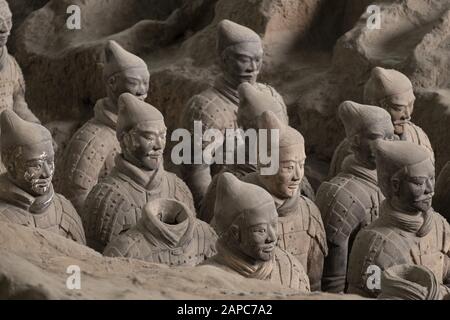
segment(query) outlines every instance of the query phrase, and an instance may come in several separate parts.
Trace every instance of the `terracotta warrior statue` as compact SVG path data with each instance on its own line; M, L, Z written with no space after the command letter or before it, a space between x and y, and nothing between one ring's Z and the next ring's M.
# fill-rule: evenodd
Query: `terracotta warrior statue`
M82 126L74 135L68 145L62 162L63 166L61 173L59 189L74 205L80 212L88 194L100 178L106 177L111 171L114 166L114 157L120 153L120 146L116 136L118 106L117 104L119 96L123 93L131 93L141 100L145 100L149 86L149 73L146 63L140 58L126 51L114 41L109 41L105 50L105 64L103 72L107 96L97 101L94 110L94 117Z
M377 299L384 300L446 300L450 299L450 288L446 287L439 283L433 272L425 266L412 264L405 264L401 265L395 265L384 270L381 276L380 287L381 292Z
M247 175L240 180L254 184L263 188L271 194L274 200L278 215L278 246L295 256L303 265L309 278L312 291L320 291L324 260L327 252L326 236L320 212L316 205L309 199L300 193L300 187L304 174L304 166L306 158L303 136L296 130L280 122L273 112L267 110L259 119L259 128L270 130L279 129L279 159L278 172L274 175L264 175L261 170Z
M0 112L7 109L13 110L23 119L30 122L40 123L37 117L30 110L25 100L25 81L20 67L14 57L9 54L6 46L12 27L12 14L6 0L0 0Z
M194 213L192 196L187 186L174 174L165 171L163 164L163 153L166 142L166 128L163 116L156 108L129 93L124 93L119 98L118 103L119 111L116 128L116 133L122 152L115 157L115 167L107 177L101 180L91 191L86 200L82 213L82 217L86 230L88 245L96 250L103 252L104 248L113 238L126 231L136 224L141 217L141 213L146 203L157 198L173 198L183 203Z
M213 86L190 99L185 115L182 121L184 127L193 133L194 121L201 121L204 130L211 128L218 129L224 133L226 129L238 129L237 116L239 104L238 86L244 82L248 82L258 90L270 95L283 111L287 120L286 106L282 98L272 87L257 82L257 77L261 69L263 57L263 47L261 39L253 30L228 20L223 20L218 24L217 33L217 53L219 57L219 63L222 73L216 80ZM204 164L197 164L183 165L183 177L192 191L197 209L199 207L213 176L221 170L221 165L215 164L211 166ZM202 149L206 148L208 144L202 144Z
M377 287L367 285L370 274L368 270L370 266L375 266L383 271L393 266L405 264L412 264L424 266L431 270L440 285L444 285L448 295L450 283L450 226L444 218L432 209L432 198L434 191L434 182L435 170L433 162L427 149L410 142L402 141L379 141L376 160L379 185L386 198L380 209L380 218L359 233L354 242L349 261L348 276L348 292L370 297L375 297L380 293Z
M187 206L176 200L172 199L155 199L145 205L143 211L142 218L138 221L137 225L117 237L109 243L104 252L104 256L133 258L155 263L165 264L171 266L194 266L202 262L207 258L216 254L215 245L217 238L215 231L206 223L200 220L196 219L194 214Z
M267 92L261 91L249 83L245 82L238 86L239 100L239 107L237 115L237 123L240 128L245 131L251 129L258 130L257 118L266 111L273 111L274 113L283 124L287 125L288 121L285 110L272 95ZM216 174L213 178L201 203L199 211L199 218L209 223L214 215L214 208L216 187L219 174ZM224 164L220 173L227 172L233 173L236 177L241 178L247 174L252 173L257 171L257 167L256 163L250 163L249 158L248 142L245 146L246 164ZM301 182L301 192L312 200L315 199L314 191L305 177Z
M6 45L12 28L12 14L9 7L8 2L4 0L0 0L0 113L4 110L14 110L21 118L30 122L41 123L29 108L25 100L25 83L21 68L20 67L14 57L8 53L8 50ZM7 171L3 163L0 160L0 174Z
M273 198L269 193L259 186L243 182L230 173L224 173L220 175L218 183L217 202L215 206L215 226L219 239L216 244L217 255L207 260L205 264L215 266L226 271L239 274L247 278L264 280L288 287L308 292L310 291L309 279L301 263L291 254L276 246L278 217Z
M394 130L389 113L385 110L378 107L358 104L347 100L339 106L339 115L344 125L347 138L351 145L352 153L344 160L343 169L338 175L331 180L322 183L317 192L316 203L322 215L327 237L328 249L328 255L325 259L322 286L323 290L331 292L344 292L346 282L347 262L354 237L359 230L378 218L379 206L384 197L379 188L377 182L375 155L375 145L378 140L394 139Z
M414 107L415 97L411 81L403 74L395 70L376 67L372 70L371 75L364 88L364 103L381 107L390 113L396 134L400 140L409 141L425 147L429 150L431 156L434 162L434 154L428 137L425 132L411 121L411 117ZM329 178L336 176L342 169L342 163L346 156L351 153L350 145L348 140L344 139L336 149L330 167Z
M69 201L61 195L54 192L52 184L52 179L54 171L54 154L51 134L47 129L39 124L23 120L14 112L10 110L4 110L1 114L1 133L0 140L2 157L8 172L0 175L0 220L6 222L43 229L53 232L82 244L86 244L84 232L80 217Z

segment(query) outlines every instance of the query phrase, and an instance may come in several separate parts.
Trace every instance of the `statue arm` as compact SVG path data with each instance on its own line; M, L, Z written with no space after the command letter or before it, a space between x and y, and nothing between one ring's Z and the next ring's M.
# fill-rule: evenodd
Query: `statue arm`
M23 75L19 65L13 58L12 60L14 65L13 67L16 72L16 77L14 90L13 105L13 110L23 119L30 122L39 123L40 125L40 121L33 113L29 108L27 103L25 99L25 83Z

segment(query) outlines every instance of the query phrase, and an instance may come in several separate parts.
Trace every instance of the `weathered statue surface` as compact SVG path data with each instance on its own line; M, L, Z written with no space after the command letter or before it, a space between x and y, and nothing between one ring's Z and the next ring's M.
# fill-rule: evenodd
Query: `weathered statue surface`
M0 0L0 112L7 109L16 112L21 118L30 122L40 123L36 116L30 110L25 100L25 81L20 67L14 57L9 54L6 45L12 29L12 14L9 8L8 3L4 0Z
M324 260L327 252L326 236L320 212L316 205L308 198L300 194L301 182L304 176L304 166L306 158L303 136L296 130L282 123L270 110L262 114L259 119L259 128L268 130L279 129L279 159L278 172L273 175L264 175L259 168L257 172L249 174L242 178L242 181L254 184L263 188L271 194L274 200L278 215L278 238L277 245L293 255L301 262L309 278L312 291L320 291Z
M286 106L281 96L270 86L256 82L262 65L263 57L263 49L261 38L252 30L228 20L223 20L218 24L217 37L217 49L222 75L218 77L212 87L190 99L183 120L183 127L193 132L194 121L202 121L203 130L211 128L218 129L224 133L226 129L238 129L237 116L239 106L238 86L244 82L250 83L258 90L270 95L282 109L287 120ZM211 166L204 164L199 165L183 165L183 175L186 182L192 191L197 209L199 207L213 176L221 170L221 165L215 164Z
M166 128L163 116L158 110L130 93L123 93L118 100L119 112L117 122L116 133L122 152L115 157L115 167L109 175L103 179L92 189L87 198L82 213L82 217L86 230L88 245L99 251L103 251L105 246L115 237L131 228L139 221L146 203L157 198L172 198L181 202L194 212L192 196L187 186L176 175L165 170L163 164L163 154L166 143Z
M237 121L238 127L245 131L252 129L256 130L260 129L257 122L258 117L262 115L265 111L272 111L283 124L288 125L288 120L283 106L279 104L275 98L271 94L259 90L254 86L249 83L245 82L238 86L239 100L239 107L237 115ZM218 177L220 173L229 172L235 175L236 177L241 178L248 174L257 172L257 163L250 163L249 148L248 142L245 146L246 164L225 164L219 173L214 176L201 202L199 213L199 218L209 223L214 215L214 205L216 197L216 190ZM314 191L305 176L301 181L301 193L314 201L315 197Z
M377 151L377 169L380 187L386 198L382 205L380 212L380 218L359 233L354 242L349 261L348 276L348 292L376 298L379 293L379 289L367 287L368 267L374 265L384 270L396 265L409 264L422 265L431 270L440 285L446 286L447 294L450 283L450 226L443 217L434 211L432 207L432 198L434 191L434 164L427 149L410 142L400 141L379 141Z
M380 67L376 67L372 70L371 75L364 88L364 103L371 105L378 106L388 111L391 116L395 131L400 140L409 141L427 148L434 162L434 153L427 135L422 129L411 121L411 117L414 107L415 97L411 81L404 74L392 69L385 69ZM335 150L330 167L329 178L336 176L342 169L343 162L347 155L351 154L350 144L348 139L344 139Z
M309 279L302 265L294 256L277 246L277 232L278 216L272 196L261 187L241 181L230 173L224 173L219 177L218 185L217 202L215 208L215 226L219 239L216 244L217 254L204 263L233 273L237 273L245 277L269 281L292 288L308 292L310 291Z
M322 286L323 291L340 292L345 291L348 256L355 236L359 230L378 218L379 207L384 197L378 186L377 179L375 157L375 151L376 141L394 138L394 130L389 113L383 109L378 107L358 104L347 100L339 106L339 115L344 125L347 138L351 145L352 153L344 160L342 172L329 181L323 182L317 191L316 203L322 215L328 242L328 255L325 259Z
M138 259L150 262L165 264L171 266L194 266L202 262L207 258L212 256L216 253L215 244L217 240L217 236L215 232L209 224L197 219L192 211L185 205L173 199L156 199L146 204L143 210L142 217L135 226L109 243L104 252L104 255L114 257L124 257Z
M93 187L97 184L98 180L107 176L114 166L114 159L120 152L120 146L116 136L118 105L118 98L123 93L129 93L134 95L143 102L146 98L149 85L149 73L146 63L140 58L126 51L114 41L109 41L105 49L105 57L104 78L107 96L97 101L94 110L94 117L83 125L73 136L67 147L62 163L63 167L59 172L59 178L60 184L58 188L74 205L79 212L82 208L87 196Z
M39 119L35 116L28 106L25 99L25 83L21 68L13 56L8 53L8 50L6 45L12 29L12 14L6 0L0 0L0 113L4 110L12 110L23 119L31 122L40 123ZM6 172L6 168L2 162L0 162L0 173Z
M6 173L0 175L0 220L6 222L43 229L50 231L71 239L82 244L86 243L85 236L81 220L71 203L61 195L54 192L52 184L52 179L54 171L54 154L51 134L47 129L39 124L23 120L14 112L10 110L4 110L1 115L1 132L0 141L2 158L7 169Z
M381 292L377 299L386 300L446 300L450 298L450 288L441 285L432 271L425 266L412 264L404 264L402 265L395 265L384 270L381 276L380 287Z

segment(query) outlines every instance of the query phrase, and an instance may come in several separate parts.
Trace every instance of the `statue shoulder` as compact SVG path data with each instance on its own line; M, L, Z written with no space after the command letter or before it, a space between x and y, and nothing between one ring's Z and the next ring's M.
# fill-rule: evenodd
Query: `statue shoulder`
M213 228L207 223L196 218L196 227L199 253L204 253L207 258L212 257L217 253L215 245L218 239L217 235Z
M329 242L342 241L348 238L361 222L365 221L366 213L366 208L371 204L370 200L370 196L359 184L349 177L339 175L330 181L322 183L317 193L316 202L321 214Z
M67 181L71 181L82 186L88 186L96 183L99 174L107 158L114 154L120 152L120 145L116 138L113 130L92 120L90 120L85 124L75 133L66 149L64 159L64 174Z
M116 178L110 175L99 183L92 189L87 198L82 213L82 219L86 228L86 233L88 240L96 241L105 245L115 236L121 233L124 229L123 221L130 220L135 217L134 212L134 205L129 196L126 188L121 187L121 182ZM130 216L129 220L124 218ZM129 225L135 224L135 221Z
M327 255L328 249L325 229L320 211L316 204L308 198L304 196L300 196L300 205L302 211L308 213L308 217L309 219L307 232L319 245L321 249L325 256Z
M166 171L166 177L169 183L170 189L172 189L170 193L175 199L185 204L191 209L194 214L196 213L192 194L190 190L184 181L180 179L177 175L171 172Z
M305 270L301 263L294 256L282 249L277 246L274 250L275 259L281 279L282 284L291 288L299 290L305 292L309 292L311 291L309 279ZM289 284L284 282L289 281Z
M228 128L233 128L237 127L236 120L236 114L238 106L232 103L220 94L215 89L211 88L191 98L188 103L187 111L185 112L182 120L184 128L192 131L194 121L201 121L203 126L202 129L205 130L211 128L215 128L220 130Z
M366 286L369 279L376 272L382 271L394 265L412 263L408 257L410 250L405 244L401 237L387 228L371 226L360 231L355 240L352 247L349 260L347 278L349 286L359 291L367 293L370 296L376 296L377 288L370 289Z
M0 221L2 221L8 223L18 224L23 225L27 225L30 219L30 218L26 211L23 210L3 200L0 200Z
M55 194L55 200L58 201L61 208L61 222L60 226L73 240L82 244L86 244L86 240L82 222L81 218L74 207L70 201L66 199L63 195L59 194Z
M103 256L114 257L136 258L140 258L140 252L139 245L140 243L144 244L146 241L141 233L134 228L114 238L106 247L103 252Z

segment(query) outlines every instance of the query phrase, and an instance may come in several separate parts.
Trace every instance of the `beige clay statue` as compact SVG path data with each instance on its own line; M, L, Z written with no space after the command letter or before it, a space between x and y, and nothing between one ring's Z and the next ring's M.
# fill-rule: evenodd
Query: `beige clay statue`
M146 203L157 198L172 198L181 202L194 212L192 196L187 186L176 175L165 170L163 164L163 154L166 142L166 128L163 116L157 109L129 93L124 93L119 98L118 104L119 110L116 133L122 152L116 156L114 169L92 189L87 198L82 213L82 217L86 230L88 245L99 251L103 251L105 246L116 236L128 230L138 222L142 215L142 211Z
M396 134L401 140L408 141L421 145L427 148L434 161L434 154L428 137L422 129L411 121L411 117L414 107L415 97L411 81L403 74L395 70L376 67L372 70L371 75L364 88L364 103L381 107L390 113ZM342 164L346 156L352 153L348 139L344 139L336 149L330 167L329 178L336 176L342 169Z
M206 223L197 219L192 211L185 205L173 199L155 199L144 206L141 220L136 225L126 232L120 235L110 242L104 251L104 255L114 257L122 257L138 259L150 262L165 264L171 266L194 266L202 262L207 258L212 256L216 253L215 244L217 240L217 236L214 230Z
M359 233L355 239L349 260L348 278L348 292L370 297L376 297L379 293L379 288L367 285L367 279L369 275L368 268L375 266L382 270L398 265L409 264L421 265L430 269L446 294L450 293L450 226L443 217L434 211L432 207L432 198L434 191L434 181L435 171L433 162L427 149L410 142L402 141L378 141L376 161L379 185L386 198L380 209L380 218Z
M277 232L278 216L272 196L261 187L248 183L242 182L231 173L222 173L218 182L217 202L215 206L215 226L219 239L216 244L217 255L207 260L205 264L214 266L227 271L239 274L245 277L250 278L269 281L306 292L310 291L309 279L301 263L292 255L277 246Z
M246 82L238 86L239 100L239 107L237 117L237 123L240 128L245 131L251 129L259 130L257 121L258 117L266 111L272 111L282 123L287 125L288 121L284 109L271 94L259 90L254 86ZM246 164L240 164L224 165L221 171L213 177L205 195L203 197L199 211L199 218L209 223L214 215L214 206L216 195L215 195L218 177L220 173L227 172L233 173L236 177L241 178L246 175L257 171L257 164L249 161L249 144L245 144ZM301 180L301 193L312 200L315 200L315 194L306 177Z
M245 176L241 180L262 187L272 195L278 212L278 246L295 256L303 265L309 278L312 291L320 291L324 260L327 252L326 236L320 212L316 205L308 198L300 194L301 182L304 176L304 166L306 158L303 136L296 130L282 123L270 110L262 114L259 119L259 128L268 130L279 129L279 169L275 175L263 175L260 170Z
M54 192L52 184L52 179L54 171L54 154L51 134L47 129L39 124L23 120L14 112L10 110L4 110L1 115L1 133L0 140L2 157L8 172L0 175L0 220L6 222L43 229L53 232L82 244L86 243L85 236L81 220L71 203L61 195Z
M350 143L353 153L344 160L342 172L329 181L322 183L317 192L316 203L322 215L327 237L329 251L325 261L323 274L322 289L331 292L341 292L345 290L347 266L347 260L354 237L359 230L378 218L379 206L384 197L378 186L375 159L375 145L378 140L394 139L394 130L389 113L383 109L378 107L358 104L347 100L339 106L339 115L344 125L347 138Z
M217 129L223 132L227 129L237 129L237 115L239 107L239 101L238 86L242 83L247 82L253 85L258 91L262 91L271 96L283 111L287 122L287 115L286 106L281 96L270 86L256 82L258 75L262 66L263 50L261 39L253 30L228 20L222 20L217 26L217 49L222 75L218 77L212 87L190 99L182 121L185 128L193 132L194 121L202 121L203 130L211 128ZM196 206L198 208L214 175L221 170L221 165L215 164L209 166L204 164L183 165L183 175L193 194Z
M105 49L105 65L103 74L106 88L107 96L97 101L94 110L94 117L86 123L74 134L65 151L59 178L60 184L58 188L74 205L76 209L80 212L87 196L99 179L107 176L114 166L115 156L120 153L120 146L116 136L118 105L117 101L120 95L126 92L134 95L141 100L145 100L149 86L149 73L146 63L140 58L126 51L114 41L109 41Z

